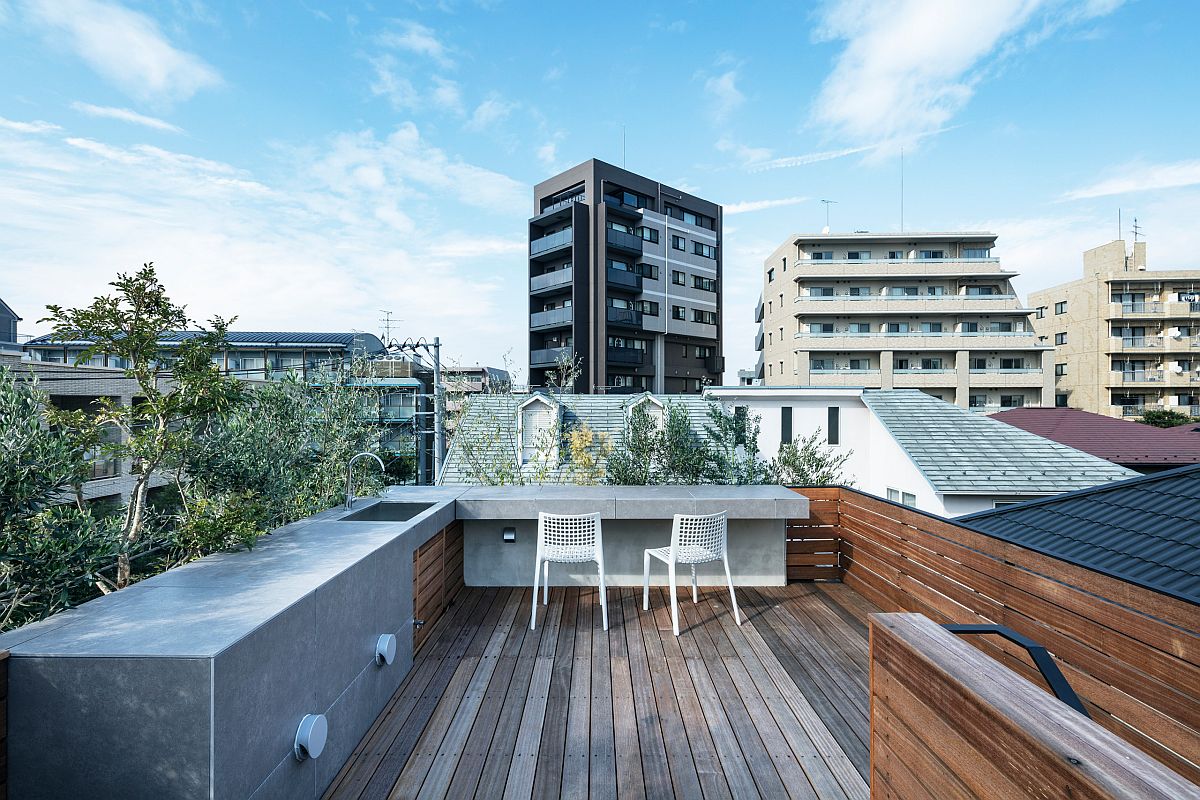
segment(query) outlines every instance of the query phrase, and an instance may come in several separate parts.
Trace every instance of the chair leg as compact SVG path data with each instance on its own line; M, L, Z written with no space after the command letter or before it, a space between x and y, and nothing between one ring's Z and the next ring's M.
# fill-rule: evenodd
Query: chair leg
M731 601L737 625L741 625L742 623L730 570L727 555L723 557L724 565L731 597Z
M693 602L694 604L698 603L697 579L696 564L691 564L691 576L692 584Z
M644 576L643 599L643 610L649 610L649 588L650 562L651 556L649 552L644 552Z
M675 636L679 636L679 614L677 593L676 570L675 562L668 563L669 573L669 578L673 631Z
M605 580L603 563L598 563L599 573L599 598L602 611L602 620L603 628L606 632L608 629L607 592Z
M548 578L549 560L543 561L543 605L548 605Z
M539 575L541 571L541 564L535 561L535 566L532 595L531 600L531 622L530 629L535 631L536 625L536 617L538 590Z

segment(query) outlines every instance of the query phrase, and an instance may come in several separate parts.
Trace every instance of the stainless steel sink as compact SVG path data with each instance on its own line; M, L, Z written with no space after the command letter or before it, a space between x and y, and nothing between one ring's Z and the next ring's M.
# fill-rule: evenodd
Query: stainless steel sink
M433 506L433 503L404 502L379 502L349 514L340 518L339 521L360 522L371 521L375 522L384 521L406 521L411 519Z

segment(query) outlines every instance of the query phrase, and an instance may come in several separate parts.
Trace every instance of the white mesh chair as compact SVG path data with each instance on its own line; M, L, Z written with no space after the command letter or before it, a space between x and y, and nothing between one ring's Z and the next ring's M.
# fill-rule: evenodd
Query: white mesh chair
M538 533L531 615L531 630L535 630L539 574L542 578L543 604L548 604L548 573L549 563L582 563L593 561L597 563L599 574L599 595L604 630L608 630L608 621L600 513L581 515L556 515L539 512Z
M677 595L676 564L689 564L691 568L693 603L698 601L696 564L722 560L724 565L736 622L740 627L741 621L727 556L727 513L723 511L717 514L701 516L675 514L673 520L671 546L644 550L644 577L643 610L649 610L649 590L650 560L652 556L666 563L668 567L673 628L674 635L679 636L679 616Z

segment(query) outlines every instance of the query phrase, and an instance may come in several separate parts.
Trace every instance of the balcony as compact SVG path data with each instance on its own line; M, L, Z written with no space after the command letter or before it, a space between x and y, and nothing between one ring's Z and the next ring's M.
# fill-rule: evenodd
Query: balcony
M573 270L567 268L530 277L530 293L534 295L547 294L568 289L572 286Z
M631 220L639 220L643 219L642 210L634 206L627 205L615 198L609 195L604 195L604 202L609 211L625 217Z
M758 300L755 311L755 316L754 321L757 323L762 323L764 319L765 309L763 300L760 296Z
M825 296L801 295L793 299L793 313L798 316L814 315L879 314L987 314L1004 313L1019 314L1023 312L1015 295L970 296L966 295L875 295L857 296L843 295Z
M550 328L570 326L573 321L573 308L559 308L546 311L532 313L530 319L530 329L535 330Z
M883 259L863 260L821 260L801 259L796 264L796 273L792 280L800 281L818 277L853 278L924 277L934 275L941 277L1013 278L1017 273L1000 268L998 258L983 259L918 259L892 260Z
M755 338L755 350L760 352L764 350L765 346L765 334L761 322Z
M1131 337L1122 337L1120 343L1121 349L1135 350L1148 349L1160 349L1162 346L1162 340L1156 337L1150 336L1133 336Z
M641 237L618 230L610 229L606 229L606 241L608 246L620 250L641 255L643 249L643 241Z
M530 241L530 258L539 258L556 252L565 248L569 249L573 240L572 229L568 228Z
M1154 411L1163 410L1164 406L1160 403L1146 403L1144 404L1130 404L1114 405L1113 408L1116 415L1123 417L1137 417L1141 416L1147 411Z
M1039 344L1033 332L944 332L940 333L924 332L889 333L874 331L865 333L842 332L826 333L799 332L793 335L795 340L803 340L796 345L813 350L830 351L874 349L929 350L1045 350L1047 346Z
M627 327L640 329L642 325L643 312L631 309L616 308L610 306L607 309L606 319L608 324L614 326Z
M633 348L617 347L608 347L606 353L607 361L611 364L616 364L636 366L641 366L645 361L645 350Z
M725 358L722 356L708 356L704 362L706 371L712 373L723 373L725 370Z
M1110 303L1110 318L1137 316L1160 316L1164 310L1164 303L1157 301Z
M532 368L547 367L556 367L560 362L573 358L573 346L565 346L563 347L531 350L530 355L530 365Z
M1114 378L1114 383L1118 382L1123 384L1136 383L1160 383L1164 382L1164 373L1160 370L1130 370L1126 371L1114 371L1112 374Z
M642 276L633 272L626 270L609 267L606 270L606 281L609 286L631 292L638 293L642 292Z

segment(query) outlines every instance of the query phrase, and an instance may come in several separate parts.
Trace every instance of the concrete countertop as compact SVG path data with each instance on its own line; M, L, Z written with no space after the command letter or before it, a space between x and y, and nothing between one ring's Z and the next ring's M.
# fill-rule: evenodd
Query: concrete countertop
M784 487L763 485L743 486L708 485L690 486L585 486L545 485L537 486L468 487L457 499L457 517L462 520L495 519L536 519L539 512L566 514L601 513L601 519L671 519L674 514L709 514L726 511L730 519L775 519L808 518L808 498Z

